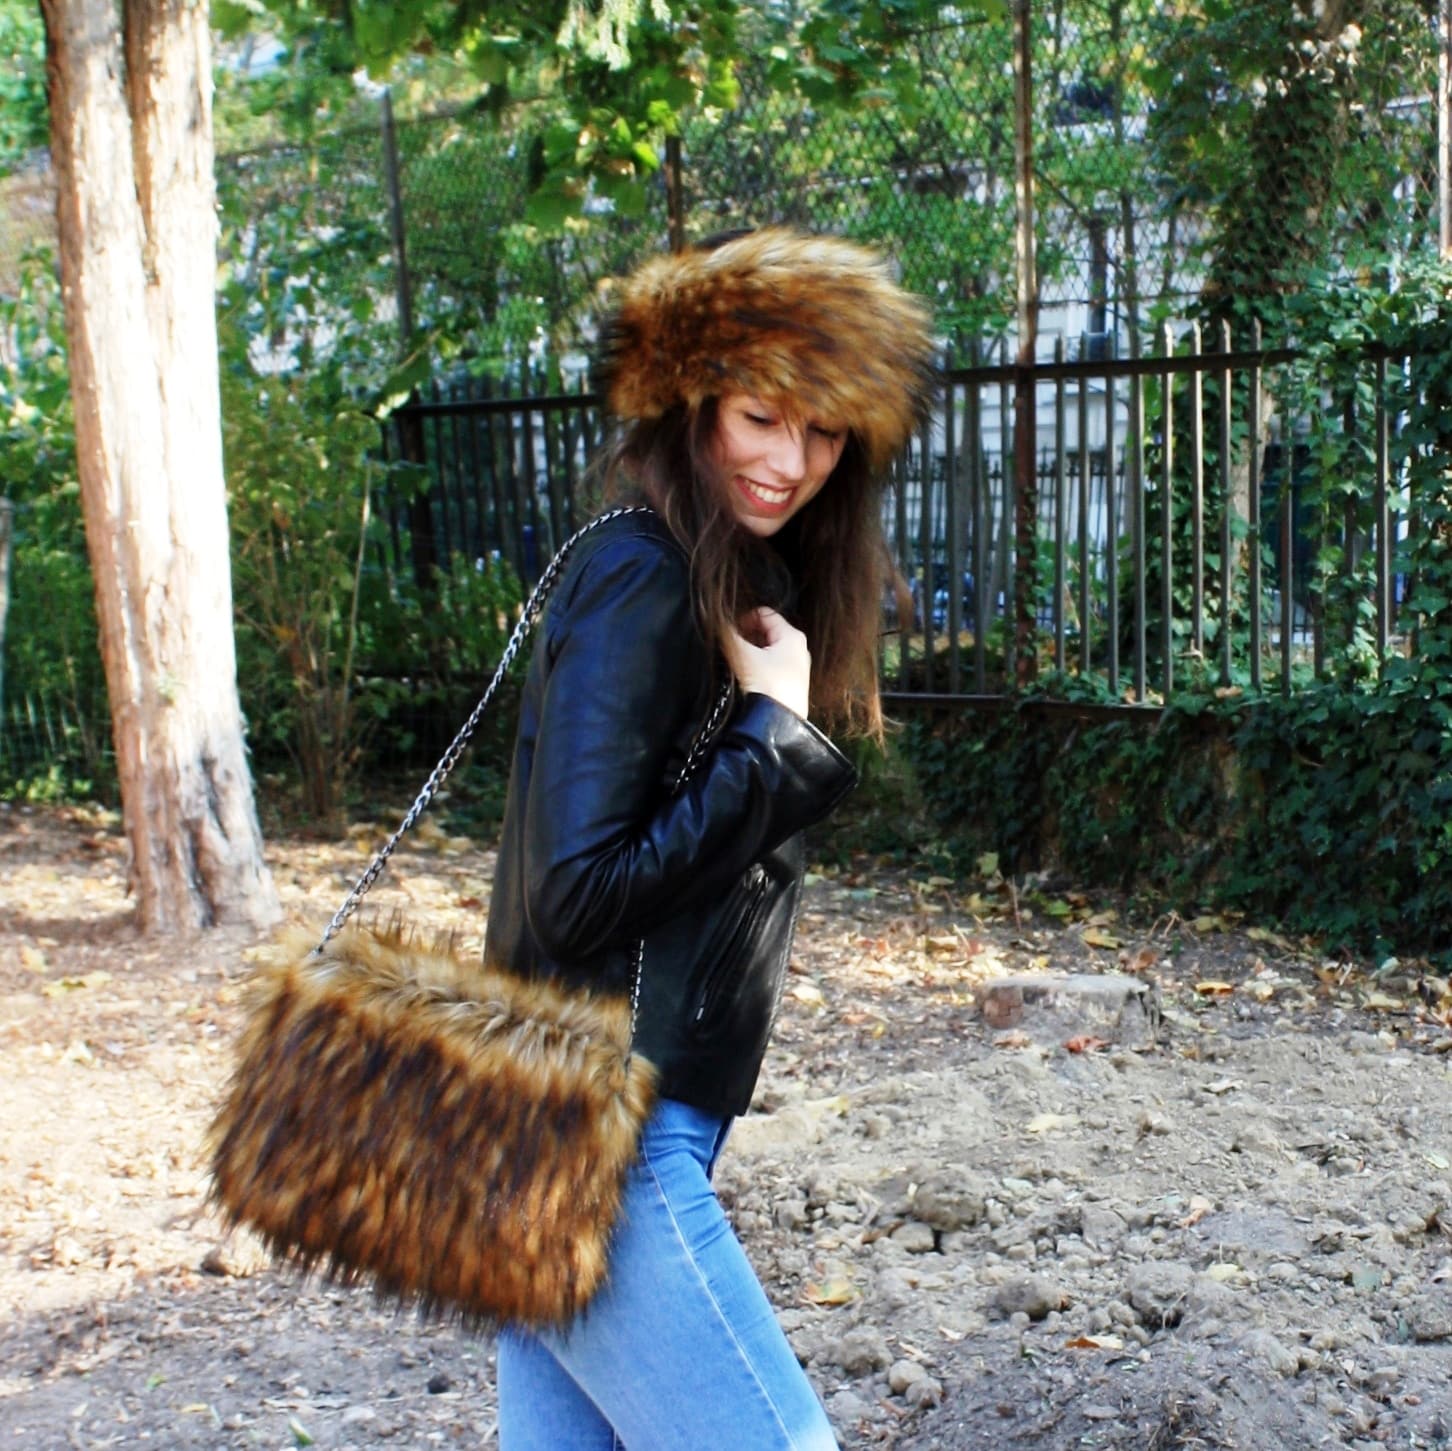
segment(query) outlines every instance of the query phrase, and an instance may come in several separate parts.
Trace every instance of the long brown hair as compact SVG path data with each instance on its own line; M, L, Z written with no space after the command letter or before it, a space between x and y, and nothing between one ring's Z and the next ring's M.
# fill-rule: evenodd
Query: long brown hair
M604 492L612 502L637 494L654 507L689 554L697 622L714 662L728 631L752 607L780 602L762 597L763 566L773 554L790 569L796 587L793 605L786 613L807 638L812 660L810 698L812 710L825 724L848 735L883 737L877 654L883 591L891 572L880 520L881 483L872 477L861 442L850 431L840 459L824 487L771 542L759 539L737 524L708 454L718 415L716 399L707 399L698 409L680 403L659 418L631 423L603 460Z

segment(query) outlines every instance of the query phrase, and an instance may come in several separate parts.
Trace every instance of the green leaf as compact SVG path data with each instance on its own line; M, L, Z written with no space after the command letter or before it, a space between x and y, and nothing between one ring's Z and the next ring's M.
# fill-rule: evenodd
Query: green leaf
M545 233L554 233L562 230L567 222L583 215L584 198L578 191L567 191L558 185L547 184L531 194L525 205L525 219L528 224Z
M370 411L374 417L381 421L406 402L418 388L428 381L433 369L432 352L427 346L415 350L388 375L375 396Z
M646 141L642 140L636 142L632 149L632 155L638 167L646 173L653 173L660 168L660 159L654 147Z
M647 209L648 197L645 185L634 176L609 174L598 178L597 185L601 194L610 198L618 215L631 218L642 216Z

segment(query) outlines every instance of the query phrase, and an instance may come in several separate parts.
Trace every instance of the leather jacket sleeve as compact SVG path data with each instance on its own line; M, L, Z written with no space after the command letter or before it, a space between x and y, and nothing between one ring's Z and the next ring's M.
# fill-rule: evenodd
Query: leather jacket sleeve
M680 794L669 795L663 781L680 731L699 727L702 655L692 614L688 563L675 545L641 535L604 543L584 564L569 596L551 616L545 676L523 828L525 908L531 930L543 950L558 961L578 960L627 943L661 921L727 890L751 863L827 813L856 781L852 766L819 730L765 695L746 695Z

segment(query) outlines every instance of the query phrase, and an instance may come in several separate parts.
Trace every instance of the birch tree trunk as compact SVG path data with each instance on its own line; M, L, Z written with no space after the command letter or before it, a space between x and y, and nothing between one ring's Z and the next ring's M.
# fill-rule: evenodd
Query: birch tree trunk
M155 932L276 919L279 904L262 853L237 694L215 330L215 224L208 7L200 0L43 0L61 261L83 510L93 571L118 770L140 927Z

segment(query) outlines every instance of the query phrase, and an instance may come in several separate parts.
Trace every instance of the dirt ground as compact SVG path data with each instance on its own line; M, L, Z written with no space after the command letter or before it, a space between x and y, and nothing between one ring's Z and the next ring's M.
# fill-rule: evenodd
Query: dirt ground
M1447 1447L1452 1422L1452 997L1421 963L1332 961L1267 929L1213 918L1135 922L1052 881L1003 884L985 861L971 883L866 861L810 877L790 988L754 1111L739 1123L718 1172L720 1193L847 1448L1176 1448ZM112 816L7 807L0 819L0 1448L489 1446L496 1443L491 1343L376 1306L368 1295L282 1275L243 1237L226 1238L204 1204L203 1128L225 1072L250 941L236 932L177 949L136 939L126 920L124 847ZM426 822L376 895L478 940L492 858ZM324 921L378 838L366 825L339 842L277 841L270 856L290 913ZM1002 980L1024 973L1057 981L1046 999Z

